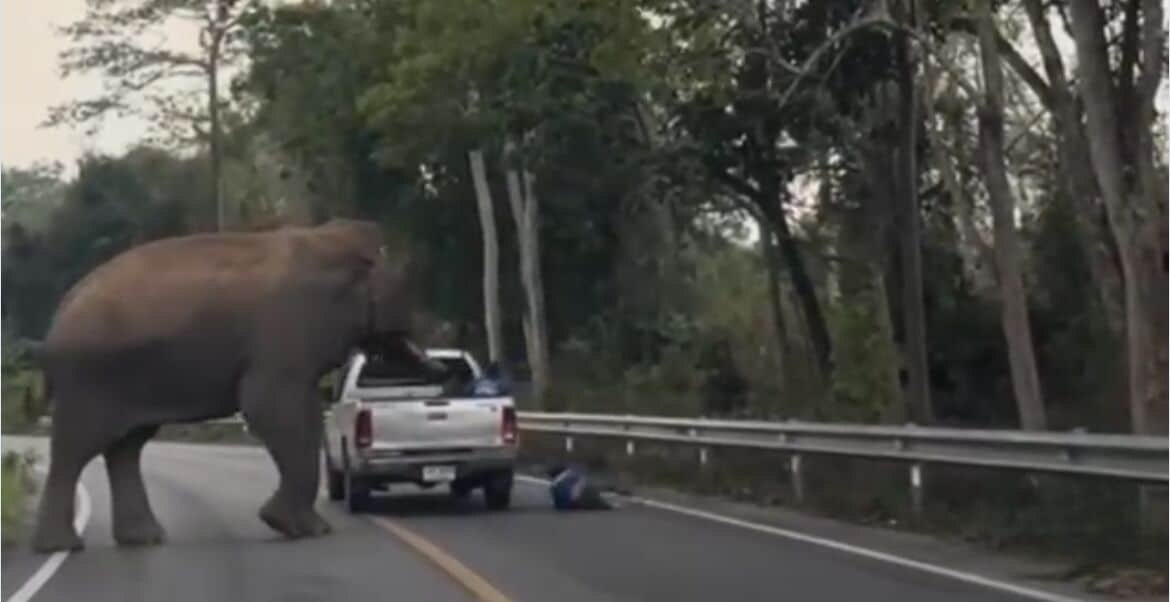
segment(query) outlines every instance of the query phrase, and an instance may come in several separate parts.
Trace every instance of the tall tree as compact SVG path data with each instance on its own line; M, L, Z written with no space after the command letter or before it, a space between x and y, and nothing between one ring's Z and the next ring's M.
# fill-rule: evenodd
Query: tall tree
M221 78L225 70L241 58L243 49L238 34L241 23L259 4L259 0L138 0L131 2L113 2L109 0L87 0L85 17L61 30L73 45L61 53L60 65L63 76L95 72L103 78L104 91L96 97L71 102L52 108L48 122L52 125L95 123L107 114L134 115L145 118L166 141L175 144L205 144L209 152L209 166L216 228L225 228L224 192L222 182L222 116L223 104ZM197 51L180 50L178 42L167 35L168 27L196 27L199 35ZM196 102L200 95L175 85L175 81L195 79L204 87L202 102Z
M896 208L902 287L902 309L907 376L907 406L914 421L930 423L933 419L929 374L922 260L921 213L919 207L919 189L918 134L921 124L919 109L919 91L915 81L918 67L913 39L903 31L895 43L895 63L897 72L898 126L900 137L896 152L898 172L896 176ZM916 31L919 17L916 0L903 0L895 4L896 19L907 31Z
M467 153L472 176L483 243L483 280L484 322L490 361L495 362L503 360L503 340L500 310L499 263L499 247L494 208L482 150L477 148Z
M1121 98L1117 81L1134 83L1135 73L1112 73L1103 8L1097 0L1069 0L1069 17L1080 72L1079 87L1083 99L1090 155L1116 248L1123 277L1128 396L1131 425L1135 432L1150 432L1164 428L1150 419L1153 404L1165 405L1165 390L1157 391L1165 377L1165 338L1165 328L1156 329L1153 325L1165 322L1166 271L1158 263L1165 260L1166 178L1156 175L1152 131L1154 124L1154 100L1163 71L1166 35L1162 25L1162 4L1156 0L1141 0L1142 28L1130 28L1130 35L1140 35L1141 60L1132 59L1131 64L1140 64L1133 99ZM1130 168L1127 134L1137 137L1133 156L1137 173ZM1162 296L1161 304L1153 301Z
M1096 299L1111 330L1122 336L1124 331L1121 276L1112 257L1111 233L1101 225L1104 214L1100 201L1099 187L1094 176L1083 120L1083 112L1076 86L1065 71L1065 59L1056 43L1050 22L1050 13L1040 0L1023 0L1022 4L1042 61L1044 77L1033 72L1029 64L1011 47L1001 43L1009 58L1009 63L1052 116L1053 140L1061 176L1056 179L1064 198L1071 200L1076 209L1074 213L1080 232L1078 243L1082 248L1092 276Z
M533 379L533 395L538 400L544 400L549 386L549 368L550 364L540 241L540 203L535 191L535 179L531 173L515 156L515 147L509 143L505 147L505 170L509 201L515 223L520 259L520 276L525 298L523 329L526 343L527 355Z
M1000 292L1003 331L1007 344L1012 380L1021 427L1028 430L1042 430L1046 428L1046 416L1032 340L1032 331L1022 273L1020 242L1016 224L1016 203L1008 180L1004 152L1004 82L998 44L998 35L990 2L977 2L976 16L984 87L983 101L978 111L981 164L991 207L994 229L994 248Z

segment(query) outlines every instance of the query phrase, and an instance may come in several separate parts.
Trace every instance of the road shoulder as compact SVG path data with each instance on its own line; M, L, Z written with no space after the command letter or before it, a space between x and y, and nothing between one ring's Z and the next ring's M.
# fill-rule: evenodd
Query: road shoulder
M807 535L918 562L939 566L1016 586L1081 600L1112 600L1117 599L1089 594L1081 584L1061 579L1069 567L1064 563L1012 554L993 553L977 547L922 534L847 523L810 515L786 508L766 507L652 487L639 487L630 493L629 502L636 503L640 499L658 503L661 511L671 511L660 506L674 506ZM1132 602L1150 602L1168 599L1163 597L1125 598Z

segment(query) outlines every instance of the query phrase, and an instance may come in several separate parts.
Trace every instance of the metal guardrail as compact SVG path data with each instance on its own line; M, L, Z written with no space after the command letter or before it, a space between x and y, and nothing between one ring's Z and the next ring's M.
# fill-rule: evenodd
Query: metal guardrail
M944 464L1050 473L1061 473L1167 484L1169 443L1167 437L1099 434L1076 432L1038 432L916 427L813 423L792 421L778 422L740 421L586 414L520 412L519 427L525 431L565 435L566 447L571 452L574 437L595 437L624 440L628 454L633 455L639 442L678 444L697 448L699 461L706 464L710 448L748 448L791 453L792 472L799 474L800 456L806 453L911 462L911 481L921 481L921 464Z
M1167 437L1060 432L1043 432L819 423L792 421L776 422L562 413L518 412L520 431L563 436L566 452L573 452L575 438L599 438L625 441L626 455L635 456L638 444L681 445L696 449L699 464L708 464L711 449L728 448L764 450L788 454L788 475L797 503L805 500L802 458L811 453L907 463L912 511L921 516L924 507L923 466L937 464L1128 480L1154 486L1165 494L1170 463L1170 441ZM238 416L211 422L226 424L243 424ZM1144 486L1138 500L1147 509L1148 491Z
M710 449L739 448L788 452L798 470L801 455L818 454L907 462L917 467L923 464L942 464L1123 479L1167 485L1170 466L1170 441L1167 437L1066 432L1043 432L823 423L722 420L625 415L519 412L519 426L522 431L564 435L567 451L572 451L574 438L593 437L626 441L627 454L634 455L638 443L665 443L697 448L700 463L707 463ZM209 422L223 424L241 424L241 418L237 416Z

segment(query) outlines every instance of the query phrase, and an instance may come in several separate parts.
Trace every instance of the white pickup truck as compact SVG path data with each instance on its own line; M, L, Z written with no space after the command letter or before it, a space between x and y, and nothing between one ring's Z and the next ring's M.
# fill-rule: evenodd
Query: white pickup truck
M481 369L469 352L458 350L430 349L425 352L430 359L442 363L449 374L444 384L394 362L383 362L362 352L355 353L342 370L335 405L326 420L323 446L330 499L344 500L351 513L365 510L372 489L387 489L390 483L412 483L426 488L445 483L454 497L467 497L474 488L482 488L488 509L506 509L510 502L518 440L515 408L511 396L471 396L470 386L482 377Z

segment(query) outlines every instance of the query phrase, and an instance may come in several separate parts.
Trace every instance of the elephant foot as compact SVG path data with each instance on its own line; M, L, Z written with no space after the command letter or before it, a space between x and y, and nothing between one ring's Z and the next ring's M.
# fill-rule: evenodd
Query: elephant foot
M37 553L47 554L62 551L75 551L83 549L84 544L71 525L59 528L39 528L32 538L31 543L32 550Z
M162 544L166 538L165 531L153 518L146 521L141 521L137 524L131 525L120 525L114 528L114 538L118 545L131 547L144 546L150 546Z
M274 499L267 502L261 509L259 515L262 521L272 529L281 533L287 537L295 539L323 536L332 532L331 526L310 507L304 510L296 511L288 510Z

